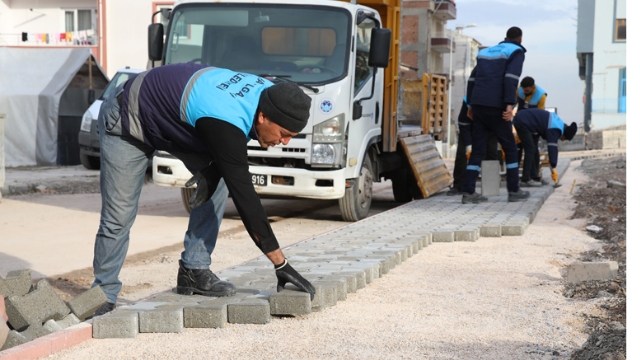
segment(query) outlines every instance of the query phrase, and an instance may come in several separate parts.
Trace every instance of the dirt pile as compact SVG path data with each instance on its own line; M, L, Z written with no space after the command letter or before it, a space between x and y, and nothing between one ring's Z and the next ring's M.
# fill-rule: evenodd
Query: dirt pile
M586 300L600 298L604 301L600 306L604 311L599 316L588 316L585 320L586 332L591 334L586 343L572 354L571 359L580 360L585 359L626 359L626 183L626 156L614 157L616 158L592 159L584 160L579 169L590 177L590 182L577 187L574 192L577 205L573 218L587 218L587 233L602 242L602 251L590 251L582 254L581 261L595 261L604 260L617 261L619 266L618 277L609 281L591 281L578 284L567 284L565 291L567 297Z

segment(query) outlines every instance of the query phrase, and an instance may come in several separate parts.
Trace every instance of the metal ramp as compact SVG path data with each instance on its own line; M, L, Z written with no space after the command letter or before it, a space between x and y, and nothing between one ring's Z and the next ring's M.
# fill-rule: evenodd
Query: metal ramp
M445 188L449 187L453 182L451 175L437 149L432 136L428 134L422 134L424 135L401 138L400 142L409 162L418 185L422 193L423 198L426 198Z

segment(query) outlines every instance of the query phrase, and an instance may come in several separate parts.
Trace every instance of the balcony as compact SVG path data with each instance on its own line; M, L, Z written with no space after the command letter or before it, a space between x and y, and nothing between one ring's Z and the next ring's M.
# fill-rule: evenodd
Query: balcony
M435 11L433 16L443 21L451 20L456 19L457 15L457 10L454 1L450 0L439 0L434 1L435 5Z
M451 38L447 37L446 38L443 34L439 34L431 38L431 50L441 53L448 53L455 50L455 42L452 42Z

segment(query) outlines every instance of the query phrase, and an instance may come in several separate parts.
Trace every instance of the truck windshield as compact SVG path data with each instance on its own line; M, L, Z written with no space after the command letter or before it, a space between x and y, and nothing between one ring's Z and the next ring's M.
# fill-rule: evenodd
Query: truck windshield
M305 84L326 84L346 76L348 48L351 36L350 29L351 18L349 12L340 8L320 6L236 4L221 3L207 4L184 4L174 9L168 32L165 64L185 62L193 62L255 74L266 74L285 77L289 80Z

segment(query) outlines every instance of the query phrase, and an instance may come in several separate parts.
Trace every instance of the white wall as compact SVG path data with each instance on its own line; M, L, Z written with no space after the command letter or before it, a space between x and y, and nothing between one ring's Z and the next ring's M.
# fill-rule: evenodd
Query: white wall
M624 124L626 120L626 115L618 113L618 102L620 86L620 69L626 68L626 42L614 42L615 21L616 17L626 16L625 1L617 1L618 9L614 8L614 1L608 0L596 0L594 32L594 55L593 78L592 107L592 129L599 129Z
M57 34L65 32L65 10L80 9L87 9L96 10L97 6L96 0L53 0L45 1L23 0L13 0L11 1L0 1L0 46L30 45L31 46L46 46L46 43L38 43L32 34L39 33L50 33L50 39L49 46L58 45L67 45L59 43ZM21 42L21 32L26 32L30 34L28 42Z
M147 35L148 27L151 23L152 12L153 14L153 0L138 0L134 1L126 0L109 0L106 4L106 55L107 73L110 78L116 73L118 69L127 66L134 68L146 69L148 60L147 41Z

